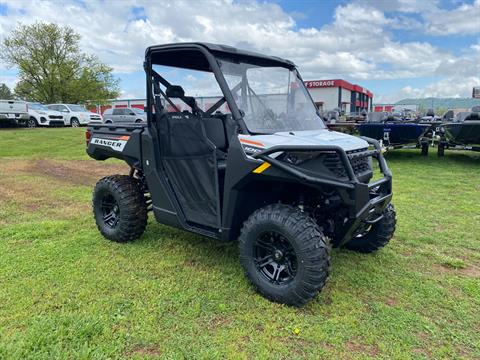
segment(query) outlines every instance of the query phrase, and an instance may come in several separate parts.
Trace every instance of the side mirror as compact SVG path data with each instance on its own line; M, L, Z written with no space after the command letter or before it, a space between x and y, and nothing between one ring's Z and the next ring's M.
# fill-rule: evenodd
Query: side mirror
M69 113L70 111L69 110L64 108L63 110L62 108L62 112Z
M133 112L131 112L128 114L134 116L136 114Z

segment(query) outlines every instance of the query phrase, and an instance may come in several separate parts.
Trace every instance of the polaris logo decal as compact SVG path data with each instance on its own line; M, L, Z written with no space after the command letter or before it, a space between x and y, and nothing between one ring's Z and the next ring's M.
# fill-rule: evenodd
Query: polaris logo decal
M265 149L254 147L255 146L246 145L242 145L243 147L243 149L247 155L250 155L261 152Z
M107 139L97 138L93 137L91 141L94 145L98 145L108 147L116 151L122 152L128 140L120 139Z

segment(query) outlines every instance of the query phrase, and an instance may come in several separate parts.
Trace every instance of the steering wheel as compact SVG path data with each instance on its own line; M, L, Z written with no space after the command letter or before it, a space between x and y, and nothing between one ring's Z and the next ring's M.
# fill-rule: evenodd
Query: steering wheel
M276 116L272 109L266 109L260 113L259 120L265 128L275 128L276 122Z

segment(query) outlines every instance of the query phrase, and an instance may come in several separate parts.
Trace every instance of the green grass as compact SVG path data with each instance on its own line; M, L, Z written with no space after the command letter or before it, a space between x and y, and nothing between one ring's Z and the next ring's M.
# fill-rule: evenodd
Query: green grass
M373 255L363 255L343 250L333 251L333 273L330 281L318 297L304 308L298 309L271 303L255 293L246 280L239 264L236 244L224 244L157 224L151 218L144 237L130 244L117 244L104 240L97 231L90 210L91 189L97 178L107 174L129 171L118 162L94 162L85 155L83 129L0 130L0 358L4 359L203 358L315 358L480 359L480 158L478 154L447 151L445 158L438 159L434 152L427 158L421 158L418 151L399 151L387 155L394 177L394 201L398 215L397 231L389 246Z

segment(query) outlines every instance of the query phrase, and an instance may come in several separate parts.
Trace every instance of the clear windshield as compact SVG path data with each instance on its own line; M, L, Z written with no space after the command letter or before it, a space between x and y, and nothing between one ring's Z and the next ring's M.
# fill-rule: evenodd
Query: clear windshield
M37 110L45 111L49 111L49 110L45 105L38 103L29 103L28 105L30 109Z
M296 70L292 70L282 67L271 67L259 66L244 62L233 62L226 60L220 60L220 66L238 107L244 114L244 120L249 131L256 133L271 133L287 131L297 131L322 129L326 127L318 115L315 107L303 83L297 74Z
M89 112L84 106L80 105L68 105L71 111L76 112Z

